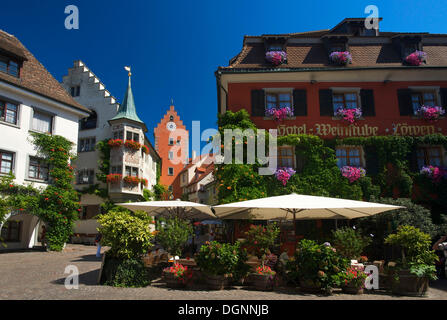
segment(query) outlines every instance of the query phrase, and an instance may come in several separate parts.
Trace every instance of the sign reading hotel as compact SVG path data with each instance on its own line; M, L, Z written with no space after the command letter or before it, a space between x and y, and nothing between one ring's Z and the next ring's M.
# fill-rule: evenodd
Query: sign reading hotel
M277 128L279 137L292 134L312 134L325 137L330 136L348 137L365 136L376 136L384 132L387 134L407 136L408 135L412 136L427 135L436 133L442 133L442 128L437 128L433 125L409 125L406 123L393 123L391 128L381 128L367 124L359 125L352 124L347 126L346 125L322 123L316 123L313 127L303 124L299 126L295 125L293 126L279 125Z

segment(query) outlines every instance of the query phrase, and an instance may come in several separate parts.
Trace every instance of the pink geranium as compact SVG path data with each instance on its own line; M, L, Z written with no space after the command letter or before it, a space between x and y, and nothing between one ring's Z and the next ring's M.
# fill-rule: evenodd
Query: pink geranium
M293 175L297 172L292 169L293 168L278 168L275 174L277 180L281 181L285 187L288 181L291 177Z
M272 117L274 120L279 121L284 120L285 118L293 116L293 112L291 108L289 107L284 107L282 108L276 108L266 109L265 114L267 115L265 116Z
M355 108L347 109L343 108L339 108L335 111L334 115L337 117L341 117L344 120L352 124L356 122L355 121L361 118L362 114L362 112L360 108Z
M425 52L421 51L415 51L406 57L405 62L413 66L420 66L426 59L427 54Z
M287 58L287 55L285 51L268 51L265 57L268 62L276 66L281 64L285 62Z
M441 107L437 106L426 106L422 105L415 113L415 115L418 116L423 119L432 121L437 120L443 115L445 114L445 110Z
M345 166L341 168L341 172L343 176L347 178L349 181L351 183L365 176L367 174L366 173L365 169L359 167Z

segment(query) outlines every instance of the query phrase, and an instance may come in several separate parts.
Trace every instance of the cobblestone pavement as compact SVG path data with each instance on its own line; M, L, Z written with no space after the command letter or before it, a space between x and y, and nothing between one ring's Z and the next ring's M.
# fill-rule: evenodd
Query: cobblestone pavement
M291 300L328 299L338 300L357 299L365 300L378 299L382 300L401 299L447 299L447 280L438 281L431 286L428 293L428 297L421 298L399 297L386 294L367 294L356 296L337 293L328 297L300 293L294 290L279 290L271 292L262 292L243 289L239 287L222 291L188 290L173 290L156 283L145 288L118 288L95 285L98 276L101 263L101 258L95 258L96 246L68 245L64 252L57 253L53 252L36 252L4 253L0 255L0 299L86 299L90 300L99 299L128 299L137 300L142 299L175 300L179 299L190 300L202 299L209 300L227 299L232 300ZM80 273L79 284L79 289L67 290L64 285L65 277L69 274L63 274L67 265L74 265L78 267Z

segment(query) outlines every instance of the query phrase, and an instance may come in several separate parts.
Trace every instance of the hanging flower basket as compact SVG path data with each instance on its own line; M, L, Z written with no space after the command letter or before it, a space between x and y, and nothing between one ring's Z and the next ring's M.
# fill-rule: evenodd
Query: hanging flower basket
M342 176L346 177L349 181L351 183L352 183L363 177L365 177L366 173L366 170L362 168L359 167L345 166L341 168L341 170Z
M148 180L144 178L141 178L140 181L143 186L147 187L148 185Z
M146 145L142 145L142 147L141 147L143 151L145 154L149 154L149 149Z
M355 122L361 118L362 114L362 112L360 108L345 109L346 108L339 108L335 111L334 116L346 121L351 124L355 123Z
M427 54L425 52L421 51L416 51L412 53L405 58L405 62L409 65L414 66L420 66L422 63L426 61Z
M289 167L285 168L278 168L276 172L275 171L275 176L277 179L278 180L282 182L283 186L287 186L286 185L288 181L291 177L293 175L297 172L296 171Z
M118 148L122 146L123 144L123 140L121 139L111 139L108 141L108 145L112 148Z
M122 174L110 174L106 176L106 179L107 183L117 183L121 181L123 179Z
M135 150L139 150L141 148L141 144L133 140L126 140L124 144L127 148Z
M332 52L329 57L330 60L333 64L345 66L351 63L352 61L352 57L349 51L345 51L341 52Z
M414 114L422 119L432 121L438 120L439 118L445 114L445 110L441 107L437 106L426 106L422 105Z
M270 63L275 66L277 66L287 61L287 55L285 51L268 51L265 56L266 60Z
M282 108L275 108L267 109L265 110L265 114L267 117L271 117L276 121L281 121L288 117L292 117L293 116L293 112L291 108L289 107L284 107Z
M420 174L424 175L431 179L432 179L433 182L440 182L442 178L447 178L447 169L438 167L429 165L430 166L423 166L421 170L420 169Z
M127 176L123 178L124 182L128 183L126 184L134 185L134 186L139 184L140 182L140 178L133 176Z

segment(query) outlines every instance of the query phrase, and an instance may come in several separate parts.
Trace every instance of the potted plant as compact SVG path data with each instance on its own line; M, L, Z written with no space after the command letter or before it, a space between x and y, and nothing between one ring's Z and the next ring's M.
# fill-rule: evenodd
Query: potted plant
M425 52L416 50L416 51L410 54L405 58L405 62L409 65L414 66L420 66L424 61L425 63L427 55Z
M362 168L358 167L347 166L343 166L340 170L341 170L342 177L343 176L348 179L350 183L352 183L363 177L365 177L366 173L366 170Z
M108 145L112 148L118 148L123 145L123 140L121 139L111 139L108 141Z
M352 61L352 57L349 51L345 51L341 52L332 52L329 57L330 61L334 64L340 65L344 65L344 66L351 63Z
M141 148L141 144L140 143L133 140L126 140L124 144L127 148L137 151L138 150Z
M107 183L118 183L123 179L122 174L110 174L106 176L106 179Z
M359 232L352 228L346 227L332 231L333 242L332 242L338 253L343 257L349 260L357 260L367 262L367 257L361 255L366 247L371 243L371 239L367 237L362 236Z
M438 258L434 251L430 249L431 241L430 235L423 232L419 229L408 225L403 225L398 227L397 232L388 236L385 240L385 243L399 247L401 251L401 258L397 262L394 272L394 278L392 282L392 292L396 294L416 296L421 296L425 294L428 288L428 281L437 279L435 264Z
M423 105L415 111L415 115L420 118L426 120L431 121L435 121L440 119L445 113L445 112L444 108L437 106L427 106Z
M286 167L282 168L278 168L275 173L275 178L281 182L282 182L283 186L286 186L288 181L296 172L296 171L289 167Z
M125 183L126 183L130 185L135 186L139 184L140 183L140 179L138 177L134 176L125 176L123 179Z
M337 275L347 269L349 265L349 261L338 254L336 249L327 242L323 244L319 244L312 240L303 239L300 242L289 270L294 272L298 279L301 291L315 293L322 292L331 293L334 286L337 285Z
M255 273L251 275L253 287L257 290L265 291L268 290L272 290L273 288L274 281L274 277L276 274L276 272L272 270L269 266L263 265L261 265L256 268L256 273Z
M240 243L236 242L234 245L227 243L220 243L216 241L206 242L201 248L195 259L197 264L205 276L208 287L211 290L223 290L228 283L229 278L233 275L240 261Z
M293 116L293 112L291 108L289 107L284 107L280 108L267 108L265 111L265 113L266 117L270 117L274 119L276 121L281 121L287 118L287 117L291 117Z
M443 168L433 166L429 165L430 166L423 166L419 174L424 175L429 178L434 182L437 183L441 181L441 179L447 177L447 171Z
M174 256L181 256L183 248L187 242L189 237L193 234L193 229L191 224L189 221L181 219L177 217L170 218L166 218L160 217L156 222L156 230L157 228L156 240L170 255Z
M147 187L148 185L148 180L145 178L141 178L140 181L142 185L142 186Z
M365 286L365 281L368 275L364 272L364 268L351 266L347 270L339 273L336 277L336 281L337 285L341 287L344 293L353 294L362 294Z
M362 117L362 112L360 108L344 108L340 107L334 112L334 116L347 122L350 124L353 124Z
M280 50L278 51L267 51L265 57L268 62L276 66L277 66L287 61L287 55L285 51Z
M187 266L184 266L180 264L175 263L173 266L163 269L163 278L169 288L180 288L185 287L187 280L191 278L192 277L192 273L188 270Z
M142 147L141 147L143 151L145 154L149 154L149 149L146 145L142 145Z

